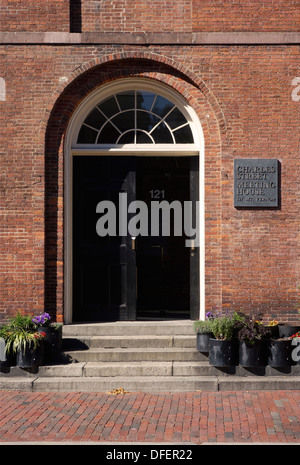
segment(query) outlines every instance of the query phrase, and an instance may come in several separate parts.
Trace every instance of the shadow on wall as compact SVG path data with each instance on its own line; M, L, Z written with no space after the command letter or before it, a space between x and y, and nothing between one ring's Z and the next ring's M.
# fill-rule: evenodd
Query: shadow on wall
M80 0L70 0L69 8L70 22L70 32L73 33L81 33L82 31L82 1Z

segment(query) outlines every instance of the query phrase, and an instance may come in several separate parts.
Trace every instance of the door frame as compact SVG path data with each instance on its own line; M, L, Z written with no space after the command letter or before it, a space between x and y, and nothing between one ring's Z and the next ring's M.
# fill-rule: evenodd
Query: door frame
M76 155L113 156L198 156L199 160L199 280L199 319L205 319L205 209L204 186L205 177L204 166L204 148L205 148L203 131L198 117L195 112L179 94L165 85L146 79L129 78L112 82L97 89L84 99L72 116L66 134L64 148L64 321L66 325L72 323L72 278L73 274L72 241L73 233L72 229L73 193L73 159ZM92 147L82 146L76 144L78 132L85 117L94 106L106 97L121 91L131 89L140 89L153 91L169 99L179 108L188 119L194 138L194 144L154 144L131 144L120 146L112 146L96 145Z

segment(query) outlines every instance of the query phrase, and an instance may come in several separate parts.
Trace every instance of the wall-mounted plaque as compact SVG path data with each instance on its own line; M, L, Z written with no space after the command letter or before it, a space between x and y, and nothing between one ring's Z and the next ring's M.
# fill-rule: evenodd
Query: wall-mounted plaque
M234 207L279 207L279 162L275 159L234 159Z

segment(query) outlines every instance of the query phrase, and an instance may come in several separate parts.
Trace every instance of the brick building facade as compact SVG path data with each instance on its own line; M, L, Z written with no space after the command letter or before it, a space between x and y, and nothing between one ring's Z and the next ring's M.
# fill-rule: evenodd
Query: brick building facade
M18 310L30 313L48 311L59 321L74 322L74 250L72 246L74 202L73 156L117 156L172 157L172 147L167 142L148 144L108 144L78 147L72 138L94 105L123 91L128 95L137 89L162 96L183 112L194 134L193 145L176 144L174 155L184 157L198 155L201 244L195 252L198 256L194 301L197 311L189 316L195 318L213 309L242 309L248 312L262 311L265 319L276 318L281 321L298 321L300 273L299 228L300 202L298 181L300 173L299 133L300 97L299 43L300 35L300 5L296 0L228 1L203 0L141 1L48 0L44 2L3 0L0 9L0 96L1 170L0 319L4 320ZM234 159L274 159L279 161L279 205L275 207L238 207L234 203ZM106 281L100 272L99 281Z

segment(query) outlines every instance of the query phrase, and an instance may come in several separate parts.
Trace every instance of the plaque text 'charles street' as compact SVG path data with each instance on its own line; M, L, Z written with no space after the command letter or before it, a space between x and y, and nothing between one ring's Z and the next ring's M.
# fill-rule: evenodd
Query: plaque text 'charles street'
M279 197L279 162L275 159L234 159L234 207L278 207Z

